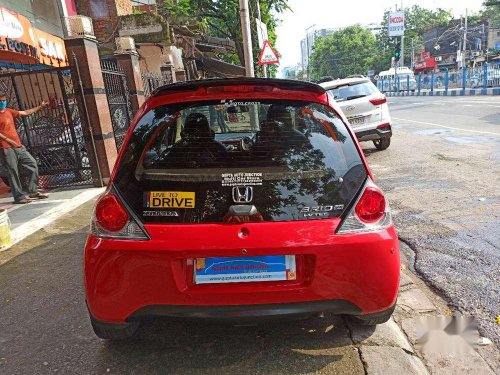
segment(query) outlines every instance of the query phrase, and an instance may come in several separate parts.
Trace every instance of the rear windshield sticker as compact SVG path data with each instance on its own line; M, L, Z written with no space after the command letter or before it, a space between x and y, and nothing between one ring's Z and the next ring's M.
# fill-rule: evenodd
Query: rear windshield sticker
M144 207L151 208L168 209L172 208L195 209L195 192L145 192Z
M222 186L232 187L244 185L249 186L262 186L263 173L223 173L221 177L222 177Z
M228 100L226 99L222 99L220 103L227 107L240 106L256 105L260 105L262 103L258 102L250 102L252 101L246 102L240 102L236 101L233 99Z
M144 210L143 212L143 216L146 217L179 217L179 215L177 211L160 211Z

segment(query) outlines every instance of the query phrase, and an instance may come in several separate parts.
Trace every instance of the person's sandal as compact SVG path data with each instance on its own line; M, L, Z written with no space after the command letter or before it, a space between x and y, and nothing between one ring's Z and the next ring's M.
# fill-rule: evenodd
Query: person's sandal
M29 194L29 198L36 199L44 199L48 198L48 195L38 192L36 193Z
M24 198L18 201L14 201L14 204L27 204L31 202L31 200L27 198Z

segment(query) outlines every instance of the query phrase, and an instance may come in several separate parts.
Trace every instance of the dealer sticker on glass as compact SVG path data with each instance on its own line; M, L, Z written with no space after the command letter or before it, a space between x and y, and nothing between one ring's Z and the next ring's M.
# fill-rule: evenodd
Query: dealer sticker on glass
M291 255L274 255L272 256L246 257L216 258L199 258L195 259L195 271L194 276L196 284L225 283L254 282L273 281L296 280L296 271L295 256Z

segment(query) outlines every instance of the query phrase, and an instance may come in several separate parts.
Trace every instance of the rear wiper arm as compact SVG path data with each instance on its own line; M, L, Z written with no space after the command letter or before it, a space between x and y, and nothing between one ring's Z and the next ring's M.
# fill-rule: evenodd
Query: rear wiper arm
M359 98L365 97L368 95L364 95L364 94L362 95L357 95L349 96L344 100L351 100Z

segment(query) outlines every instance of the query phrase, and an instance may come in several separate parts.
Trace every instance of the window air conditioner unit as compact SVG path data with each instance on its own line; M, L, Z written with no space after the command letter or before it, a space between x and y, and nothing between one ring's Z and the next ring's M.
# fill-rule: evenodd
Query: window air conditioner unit
M65 17L64 21L65 21L66 36L68 39L81 38L86 37L95 39L92 20L91 18L84 16L79 15L77 16L73 16Z
M131 37L119 37L115 39L116 46L116 50L115 53L136 52L135 42L133 38Z

